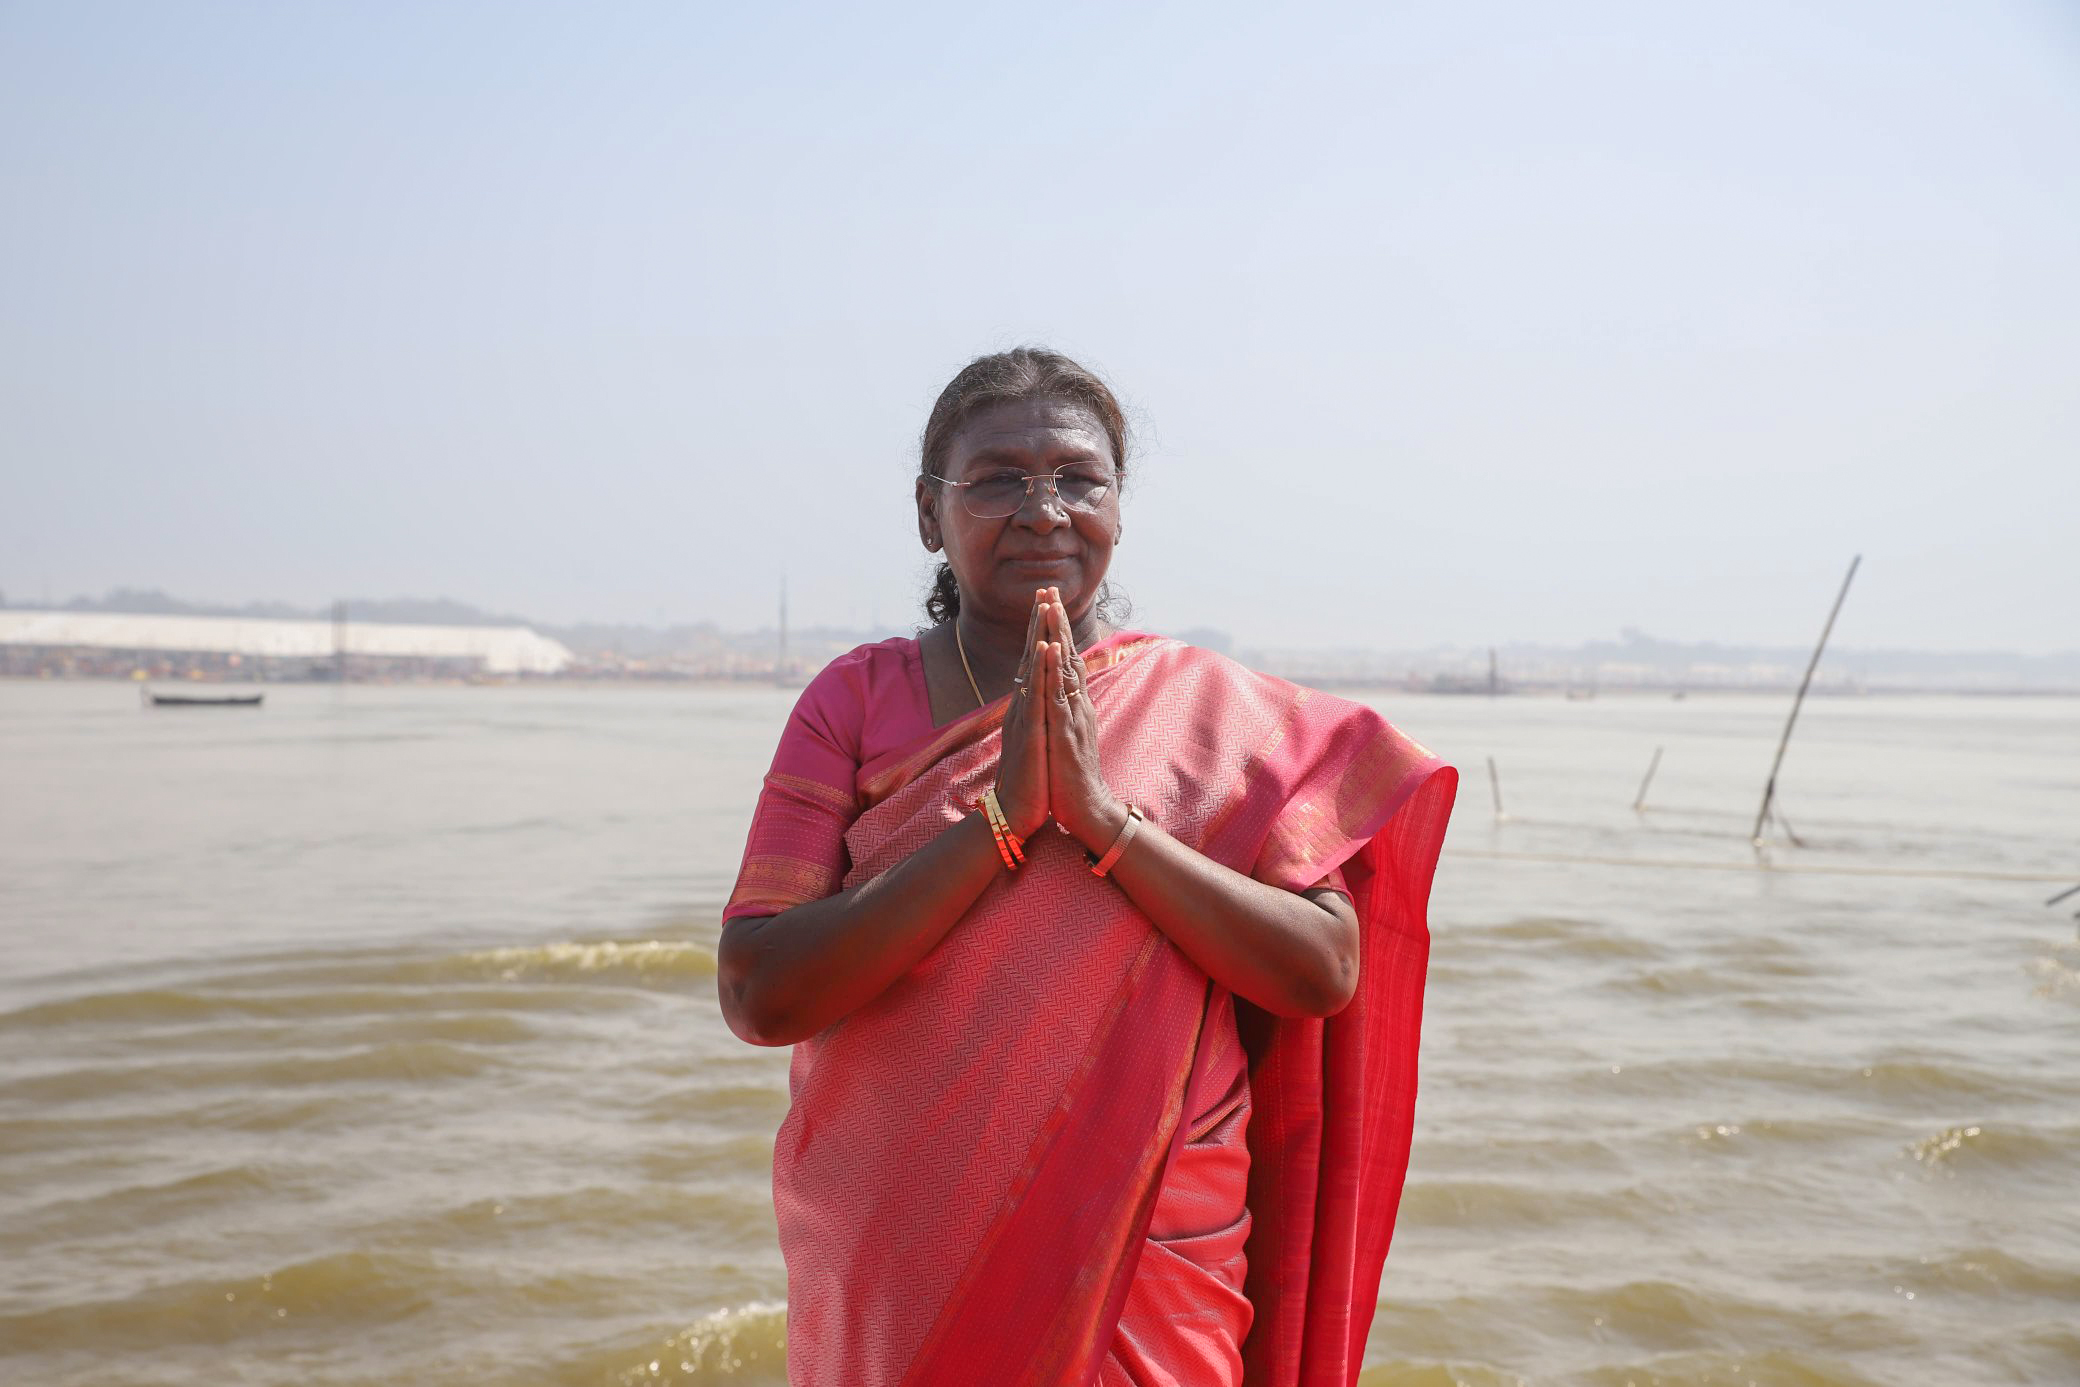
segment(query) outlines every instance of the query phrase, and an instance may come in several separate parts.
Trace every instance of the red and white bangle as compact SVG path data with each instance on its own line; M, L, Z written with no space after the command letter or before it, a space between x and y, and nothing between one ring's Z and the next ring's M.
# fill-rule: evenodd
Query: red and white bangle
M1091 870L1094 875L1102 878L1108 875L1124 853L1136 834L1145 817L1139 807L1129 804L1127 808L1127 818L1118 835L1103 856L1092 862Z

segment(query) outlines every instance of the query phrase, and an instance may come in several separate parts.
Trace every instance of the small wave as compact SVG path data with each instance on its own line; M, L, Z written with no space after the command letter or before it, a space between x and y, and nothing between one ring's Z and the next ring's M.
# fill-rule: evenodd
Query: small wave
M33 1005L0 1015L0 1031L28 1031L70 1024L134 1026L238 1018L284 1019L459 1010L520 1010L563 1011L610 1008L612 995L571 986L535 984L529 987L344 987L277 992L146 989L98 993Z
M64 1199L35 1210L26 1221L30 1234L71 1237L110 1231L134 1231L143 1226L194 1215L213 1213L235 1203L244 1204L252 1200L290 1197L296 1192L295 1183L279 1171L255 1164L220 1168L165 1182L129 1186L82 1198Z
M785 1302L755 1302L709 1313L676 1334L646 1348L599 1353L565 1364L557 1380L575 1385L607 1383L614 1387L703 1387L707 1384L729 1383L736 1387L785 1387Z
M696 1142L688 1141L676 1142L664 1149L641 1152L634 1165L645 1179L661 1183L713 1178L718 1174L760 1175L771 1170L775 1139L762 1130Z
M443 1278L430 1257L351 1252L317 1258L256 1276L229 1280L199 1280L158 1285L131 1296L0 1317L0 1339L25 1352L75 1350L91 1345L99 1352L114 1347L141 1349L228 1341L315 1321L364 1328L405 1318L427 1308L442 1292Z
M516 1237L581 1228L612 1237L624 1231L647 1233L669 1228L715 1246L753 1246L773 1236L772 1203L764 1179L747 1179L735 1185L708 1180L698 1184L619 1187L598 1185L551 1193L479 1199L425 1216L398 1220L380 1229L384 1245L452 1247L460 1237Z
M495 1009L471 1009L455 1011L420 1011L385 1015L311 1016L277 1019L245 1016L217 1019L192 1026L108 1028L90 1036L80 1036L68 1049L80 1059L183 1055L199 1058L247 1053L278 1053L289 1050L339 1049L397 1041L428 1040L481 1045L517 1045L542 1038L541 1026Z
M91 1100L140 1092L155 1094L233 1086L269 1091L326 1083L424 1081L471 1077L498 1063L487 1054L444 1042L421 1040L374 1045L345 1054L309 1056L284 1056L258 1060L207 1064L187 1062L76 1069L40 1075L0 1086L0 1096L54 1102Z
M1918 1100L1933 1097L1952 1099L2010 1095L2014 1087L1998 1072L1951 1060L1915 1058L1900 1058L1874 1062L1858 1071L1864 1086L1886 1098Z
M2080 964L2067 955L2080 954L2080 951L2062 950L2058 956L2048 956L2032 960L2024 966L2026 972L2034 981L2033 996L2080 1006Z
M639 1120L669 1125L693 1119L717 1127L747 1126L758 1128L777 1121L787 1110L790 1096L782 1083L728 1083L685 1093L673 1092L649 1101L637 1110Z
M1748 1119L1694 1124L1682 1131L1679 1138L1684 1144L1720 1151L1782 1145L1795 1147L1824 1145L1869 1136L1883 1129L1878 1124L1848 1120L1814 1119Z
M1985 1168L2016 1169L2049 1160L2059 1160L2072 1149L2070 1139L2058 1142L2032 1130L1974 1124L1953 1126L1909 1144L1903 1152L1929 1168L1952 1173Z
M540 946L503 948L464 955L461 964L506 982L544 978L563 980L610 980L654 985L686 980L703 980L715 977L716 965L713 949L690 941L634 941L559 942Z
M1587 1387L1742 1387L1877 1387L1875 1381L1836 1359L1780 1350L1732 1354L1721 1351L1667 1355L1640 1363L1606 1364L1571 1378Z
M1611 978L1605 985L1614 990L1639 992L1654 996L1682 997L1701 996L1725 992L1739 985L1717 970L1698 967L1665 969L1652 969Z
M1626 1219L1641 1211L1637 1192L1602 1193L1495 1181L1455 1180L1422 1180L1409 1183L1402 1196L1401 1217L1413 1223L1448 1229L1522 1229L1590 1219Z
M1996 1248L1976 1247L1893 1266L1889 1271L1894 1282L1924 1293L1935 1290L1998 1297L2020 1294L2039 1297L2069 1305L2080 1302L2080 1268L2043 1265Z
M1558 917L1532 917L1460 932L1458 937L1462 942L1476 947L1489 941L1552 946L1561 952L1588 958L1613 958L1634 959L1657 957L1662 951L1649 942L1613 932L1607 924L1597 921Z
M1734 1086L1748 1086L1778 1092L1833 1095L1841 1098L1920 1106L1933 1099L1956 1105L2043 1097L2043 1091L2018 1076L1948 1058L1895 1057L1854 1067L1769 1057L1727 1056L1710 1058L1638 1062L1610 1070L1591 1070L1568 1077L1569 1086L1601 1088L1618 1081L1634 1091L1655 1091L1683 1097Z
M1417 1362L1401 1361L1374 1365L1364 1370L1356 1380L1356 1387L1530 1387L1530 1379L1488 1366L1438 1362Z
M1829 1311L1800 1308L1787 1303L1763 1301L1663 1279L1641 1279L1603 1287L1568 1285L1542 1287L1536 1294L1542 1312L1556 1326L1586 1324L1643 1349L1666 1354L1706 1353L1728 1342L1785 1341L1810 1343L1827 1336L1823 1326L1840 1326L1840 1317Z
M642 939L638 940L571 940L449 953L354 955L212 979L217 988L270 990L287 986L335 986L348 984L377 987L529 982L667 984L675 981L712 979L716 970L713 947L693 940Z
M423 956L358 954L190 980L184 985L108 990L41 1002L0 1013L0 1031L27 1031L72 1024L161 1025L239 1017L304 1019L313 1016L437 1010L530 1009L566 1010L616 1005L600 985L664 988L705 983L716 975L713 947L692 940L570 941Z

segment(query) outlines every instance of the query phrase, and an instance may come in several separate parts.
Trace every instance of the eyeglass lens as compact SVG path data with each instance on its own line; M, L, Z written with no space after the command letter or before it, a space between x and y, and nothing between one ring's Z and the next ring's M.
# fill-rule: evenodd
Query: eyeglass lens
M993 519L1011 516L1022 508L1031 488L1036 484L1045 484L1067 509L1086 512L1100 510L1115 483L1110 474L1093 470L1072 469L1057 473L1027 474L1010 472L969 482L964 488L966 508L977 518Z

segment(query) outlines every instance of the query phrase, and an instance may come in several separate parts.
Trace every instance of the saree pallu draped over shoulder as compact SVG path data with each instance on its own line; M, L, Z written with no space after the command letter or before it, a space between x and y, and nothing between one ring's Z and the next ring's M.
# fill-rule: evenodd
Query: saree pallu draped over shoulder
M804 1387L1052 1387L1093 1382L1118 1328L1161 1184L1182 1143L1187 1095L1209 1006L1226 1000L1113 882L1092 876L1075 842L1049 829L1033 837L1024 869L999 877L931 954L878 998L794 1049L790 1109L776 1140L773 1194L789 1282L788 1375ZM1369 709L1251 672L1222 657L1172 641L1138 636L1107 641L1088 658L1109 785L1183 843L1236 870L1287 889L1303 890L1340 868L1362 924L1357 998L1330 1021L1277 1019L1235 1002L1250 1069L1247 1293L1254 1315L1242 1353L1249 1387L1347 1387L1356 1377L1407 1162L1428 941L1426 902L1456 774ZM856 816L845 836L847 886L886 871L963 816L996 774L1004 700L859 768ZM784 875L761 858L765 893Z

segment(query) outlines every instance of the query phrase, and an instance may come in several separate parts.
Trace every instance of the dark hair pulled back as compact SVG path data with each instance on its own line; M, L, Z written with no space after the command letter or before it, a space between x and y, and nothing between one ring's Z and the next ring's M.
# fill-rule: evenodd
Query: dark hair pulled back
M978 412L1009 402L1042 401L1065 403L1085 409L1096 418L1107 435L1121 482L1126 480L1131 434L1122 408L1112 390L1096 374L1066 356L1042 347L1022 346L976 358L955 375L939 395L926 422L920 445L920 470L926 486L937 492L941 488L932 475L944 475L945 459L955 434ZM924 604L932 624L943 624L957 615L960 605L958 585L950 563L940 562ZM1099 609L1104 614L1114 599L1109 583L1100 586Z

